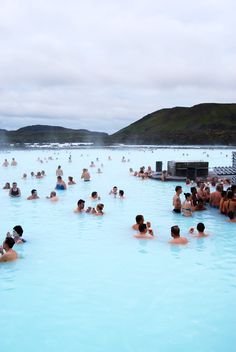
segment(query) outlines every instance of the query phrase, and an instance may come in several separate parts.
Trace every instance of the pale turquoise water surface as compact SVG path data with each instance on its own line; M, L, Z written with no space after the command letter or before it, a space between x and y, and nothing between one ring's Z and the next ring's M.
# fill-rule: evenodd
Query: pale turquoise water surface
M70 151L14 151L0 153L1 161L15 157L18 162L18 167L0 168L1 188L6 181L17 181L22 191L22 199L10 199L6 191L1 189L1 222L0 241L4 239L5 233L19 223L24 227L24 237L29 241L24 245L15 247L21 257L17 262L0 265L0 300L1 308L0 351L68 352L75 351L113 352L134 351L163 352L176 351L206 352L235 351L236 341L235 329L236 325L236 224L229 224L215 209L197 213L190 219L171 212L175 183L165 183L149 180L144 181L129 175L129 168L137 169L142 165L155 167L155 160L209 160L210 166L231 165L231 150L139 149L103 149L71 150L72 163L68 162ZM170 227L175 224L179 225L183 235L187 235L188 228L202 220L211 236L204 239L190 238L190 243L185 247L172 247L168 244ZM73 210L79 198L86 199L86 206L91 205L89 194L95 190L101 195L106 214L102 217L74 214ZM144 214L146 220L150 220L158 239L154 241L141 241L134 238L131 226L137 213ZM55 186L55 169L60 164L64 171L65 179L71 174L78 183L59 193L60 201L54 205L45 198ZM89 184L80 180L81 170L93 160L98 167L103 163L102 174L96 174L97 168L89 169L93 178ZM114 184L125 191L126 200L115 199L108 194ZM25 201L32 188L36 188L41 198L36 201ZM29 174L44 169L47 175L43 180L32 179ZM55 160L40 165L36 158L46 158L51 155ZM123 155L131 160L127 163L120 163ZM24 171L29 175L27 180L20 179ZM113 160L108 161L109 154ZM184 190L189 189L183 184Z

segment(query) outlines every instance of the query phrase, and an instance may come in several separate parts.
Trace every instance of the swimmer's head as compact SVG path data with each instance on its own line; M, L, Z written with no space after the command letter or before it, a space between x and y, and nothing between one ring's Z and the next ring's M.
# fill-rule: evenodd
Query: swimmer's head
M14 246L15 242L13 238L11 237L6 237L6 238L3 244L3 248L6 250L10 249Z
M56 197L56 192L54 191L53 190L50 194L51 199L52 197Z
M37 190L36 189L32 189L31 192L32 195L37 195Z
M175 191L181 193L182 191L182 186L176 186L175 189Z
M189 193L184 193L186 200L191 197L191 194Z
M96 207L97 211L103 211L104 205L105 204L100 203L96 205L98 206Z
M119 196L123 197L124 195L124 191L123 190L119 190Z
M14 232L18 234L17 235L21 237L23 233L23 229L20 225L16 225L13 229L13 235L14 237Z
M204 232L205 229L205 225L202 223L198 223L197 226L197 230L200 232Z
M145 232L146 233L147 232L147 228L146 224L143 223L139 225L139 232L141 233Z
M137 224L140 224L144 222L144 218L143 215L137 215L135 219Z
M175 225L171 227L171 235L173 238L180 237L180 230L179 226Z
M81 199L77 202L77 206L81 208L84 208L85 202L85 201Z
M92 199L93 198L97 198L98 197L98 193L95 191L94 190L91 194Z

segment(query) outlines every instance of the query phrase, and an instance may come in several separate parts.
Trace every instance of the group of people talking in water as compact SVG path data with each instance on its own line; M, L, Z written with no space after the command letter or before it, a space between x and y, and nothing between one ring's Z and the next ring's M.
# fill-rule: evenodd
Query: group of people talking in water
M190 192L184 193L185 198L183 202L181 202L182 186L175 186L175 194L173 198L173 211L187 217L192 216L195 211L202 211L207 210L208 207L219 209L219 213L228 217L230 222L235 222L236 202L236 185L228 186L227 184L227 188L228 189L224 190L224 184L220 183L216 185L215 191L211 192L209 187L203 182L199 182L196 188L195 186L190 188Z
M156 238L156 237L151 227L151 223L149 221L145 222L144 217L143 215L140 214L135 217L136 223L132 225L132 229L136 231L138 231L134 236L135 238L142 239L149 239L151 240ZM172 238L169 242L170 244L174 244L183 245L187 244L189 241L188 239L180 234L180 229L178 225L175 225L171 227L170 232ZM195 231L195 227L191 227L189 230L189 234L192 236L200 238L202 237L206 237L209 235L204 232L206 226L202 223L198 223Z

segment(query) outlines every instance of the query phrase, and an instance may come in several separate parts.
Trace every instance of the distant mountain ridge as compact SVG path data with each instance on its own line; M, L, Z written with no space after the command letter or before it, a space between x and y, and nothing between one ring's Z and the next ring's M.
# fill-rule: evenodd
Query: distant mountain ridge
M2 142L9 143L74 143L72 142L88 143L103 144L109 134L101 132L93 132L83 129L78 129L78 130L66 128L60 126L38 125L33 125L31 126L27 126L14 131L0 130L0 138Z
M139 120L111 135L101 132L95 132L84 129L71 129L58 126L40 125L35 125L24 127L14 131L8 131L0 128L0 144L17 143L93 143L96 145L104 145L121 143L126 144L133 144L186 145L236 145L236 104L228 104L206 103L188 107L178 107L162 109L154 112L145 116Z
M224 104L209 103L205 104L200 104L189 108L183 107L178 107L167 109L162 109L147 115L141 119L124 128L110 136L113 142L136 144L166 144L189 145L205 144L214 145L236 145L236 104Z

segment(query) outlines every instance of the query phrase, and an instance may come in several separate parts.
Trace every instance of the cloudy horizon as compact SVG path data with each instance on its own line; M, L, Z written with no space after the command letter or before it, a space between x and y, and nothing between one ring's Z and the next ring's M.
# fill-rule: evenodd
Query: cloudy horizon
M0 16L0 38L1 46L0 69L0 129L17 129L28 125L43 124L113 133L148 114L159 109L177 106L190 106L202 103L234 103L236 86L236 54L234 21L236 4L233 0L202 0L190 2L183 0L175 2L169 0L125 1L112 2L107 0L82 2L74 0L55 0L33 3L28 0L2 0Z

